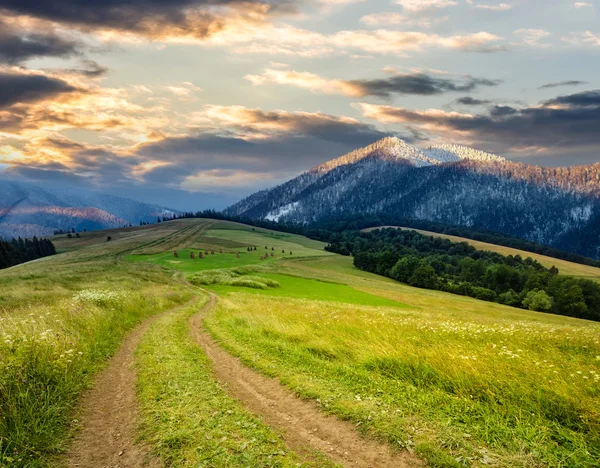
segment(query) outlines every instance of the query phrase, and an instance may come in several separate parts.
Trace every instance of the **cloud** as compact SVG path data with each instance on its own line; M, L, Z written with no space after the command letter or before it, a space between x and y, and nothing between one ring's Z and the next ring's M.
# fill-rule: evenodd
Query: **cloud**
M255 190L268 182L282 181L309 167L380 139L388 135L373 126L348 117L338 117L321 113L266 111L238 106L206 106L198 115L191 115L187 134L157 136L155 140L131 146L95 145L71 140L59 134L45 133L38 137L28 137L22 144L0 148L0 162L8 164L10 173L33 177L36 170L43 176L58 178L66 172L87 181L89 186L124 187L128 186L169 188L175 190L212 191Z
M394 94L403 95L434 95L449 92L459 92L472 91L483 86L497 86L501 81L480 78L468 77L461 79L453 79L430 75L422 72L412 73L401 73L382 79L343 80L337 79L325 79L313 73L268 69L260 75L247 75L246 79L257 85L263 85L267 83L286 84L310 89L315 92L327 94L339 94L356 97L374 96L388 98Z
M62 94L72 93L78 89L63 80L39 74L31 74L8 71L0 71L0 109L5 109L16 104L31 103L50 99Z
M441 23L448 20L448 16L438 17L423 16L411 17L395 12L382 12L380 13L373 13L361 17L360 22L369 27L377 27L402 25L409 26L416 25L425 28L431 28L433 25Z
M373 27L377 27L387 25L397 25L409 23L411 20L404 15L399 13L391 12L384 12L382 13L375 13L367 15L361 17L360 21L368 26Z
M0 19L0 63L11 65L16 65L28 60L43 57L51 57L68 58L81 55L84 49L84 44L76 39L68 38L57 34L51 30L34 32L24 30L12 26L8 23Z
M458 98L455 102L462 105L469 106L473 106L486 105L491 103L494 101L488 100L483 100L475 98L469 96L465 96L465 97Z
M442 135L447 139L479 143L497 148L503 151L514 151L519 148L561 148L570 152L583 147L593 147L596 154L600 148L600 90L592 90L579 93L561 96L541 102L537 105L520 107L504 106L492 106L487 113L475 114L448 112L436 109L418 110L361 103L355 105L367 118L389 124L406 124L415 125L432 134Z
M449 92L457 92L472 91L483 86L496 86L501 83L499 80L493 80L478 78L468 77L464 80L456 80L432 76L422 73L415 74L401 74L385 79L359 80L354 80L347 82L352 86L359 90L359 96L371 96L388 97L393 94L434 95Z
M367 145L387 135L371 126L351 119L337 118L320 114L269 112L253 109L222 108L212 110L227 120L230 128L239 129L242 133L250 128L261 133L263 138L253 139L244 138L235 133L229 135L222 132L218 134L202 131L196 134L168 138L141 146L135 156L147 159L167 161L172 164L147 171L142 178L148 183L169 184L192 191L221 190L227 191L244 189L250 191L275 183L281 182L313 166L362 146Z
M107 67L103 66L92 60L86 59L81 61L81 68L73 68L65 70L71 73L82 75L86 77L93 78L100 77L106 75L109 71Z
M71 27L84 32L105 33L124 33L152 39L185 37L197 40L203 40L224 29L233 23L244 22L263 22L267 16L281 12L289 12L295 10L293 1L255 0L118 0L107 2L103 0L55 0L47 2L12 0L0 0L0 11L19 20L30 18L35 19L46 25L51 24Z
M512 33L518 37L525 43L532 46L537 46L541 45L540 42L543 38L550 36L549 32L539 29L519 29Z
M319 0L321 4L336 5L342 5L365 2L367 0Z
M17 140L21 146L59 132L75 129L84 140L89 137L89 132L103 132L92 139L104 139L115 145L125 146L135 144L153 139L157 133L169 131L169 114L174 121L178 116L170 113L168 105L157 105L131 88L102 88L89 79L102 75L105 69L92 62L83 62L84 69L73 69L32 71L21 68L0 68L0 145L7 139ZM44 155L44 148L32 148L30 153ZM147 99L144 105L132 103L131 99Z
M590 31L586 31L579 33L572 33L562 38L563 41L576 46L587 46L600 47L600 35L594 33Z
M593 7L594 6L590 3L586 2L575 2L573 6L577 9Z
M452 49L468 52L494 52L506 50L505 46L497 44L503 39L496 35L482 31L465 35L443 36L433 33L379 29L375 30L346 30L325 34L287 25L264 24L266 25L250 25L223 30L203 43L206 46L225 46L229 52L242 54L284 55L310 57L359 52L379 55L392 54L398 55L430 48Z
M545 89L558 87L565 86L576 86L588 84L587 82L578 80L566 80L568 81L554 82L545 84L539 87L538 89Z
M254 140L272 138L276 135L286 135L291 138L298 136L314 138L338 143L360 145L366 141L374 141L381 138L384 134L371 125L363 123L353 118L347 117L338 117L318 112L314 113L305 112L271 111L266 111L239 106L216 106L212 105L205 108L201 116L205 125L210 122L216 123L218 128L228 128L235 129L238 134Z
M457 5L457 2L452 0L396 0L396 3L402 5L405 10L413 12L420 12L428 10L444 8Z
M511 9L512 5L505 3L501 3L496 5L483 4L479 4L475 6L475 8L480 9L482 9L492 11L506 11Z
M202 91L202 88L199 87L190 82L181 82L176 85L168 85L164 87L164 88L177 96L182 97L188 97L193 93Z
M390 54L421 50L424 47L435 47L475 52L494 52L504 50L502 46L490 45L502 39L501 37L485 32L474 33L462 36L440 36L436 34L430 34L419 32L409 32L385 30L367 31L343 31L335 34L331 39L334 44L341 47L359 48L367 52L378 54L390 53Z

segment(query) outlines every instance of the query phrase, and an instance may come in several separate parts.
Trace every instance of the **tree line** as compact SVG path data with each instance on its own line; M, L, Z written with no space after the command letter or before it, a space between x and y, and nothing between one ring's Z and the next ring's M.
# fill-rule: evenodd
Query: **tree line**
M526 309L600 321L600 285L593 281L561 275L556 267L547 268L535 260L515 255L504 256L498 253L478 250L464 242L458 243L442 238L423 235L415 231L392 229L382 229L369 232L347 231L332 234L326 250L344 255L353 255L355 266L360 269L388 277L412 286L443 291Z
M56 254L55 247L51 241L47 239L39 239L35 237L31 239L24 239L20 238L9 241L0 240L0 269L7 268L21 263Z
M516 237L493 231L479 230L467 227L450 225L432 221L410 218L404 218L385 214L342 217L333 217L327 220L313 222L305 225L296 223L287 223L236 216L229 216L221 212L213 210L179 213L169 217L162 217L162 221L191 218L205 218L232 221L272 230L297 234L321 241L328 242L333 234L345 231L359 230L382 226L401 226L455 236L513 248L589 266L600 267L600 261L587 257Z

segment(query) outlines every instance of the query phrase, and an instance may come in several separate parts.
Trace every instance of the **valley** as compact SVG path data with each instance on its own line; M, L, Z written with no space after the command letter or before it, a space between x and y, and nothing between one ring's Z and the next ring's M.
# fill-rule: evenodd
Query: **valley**
M1 364L0 466L75 466L90 451L107 457L93 462L140 466L145 459L152 466L421 466L444 467L481 466L591 466L600 456L600 416L597 403L600 393L600 325L594 322L520 309L437 291L415 288L353 267L351 258L323 251L325 244L304 237L226 221L189 219L138 227L81 233L80 239L57 235L52 240L60 254L0 271L0 348ZM122 376L134 399L126 423L104 420L103 405L114 405L110 386L101 387L123 352L135 364L134 372ZM89 434L108 424L103 442ZM562 268L581 272L585 266L565 263ZM103 388L101 397L94 399L93 391Z

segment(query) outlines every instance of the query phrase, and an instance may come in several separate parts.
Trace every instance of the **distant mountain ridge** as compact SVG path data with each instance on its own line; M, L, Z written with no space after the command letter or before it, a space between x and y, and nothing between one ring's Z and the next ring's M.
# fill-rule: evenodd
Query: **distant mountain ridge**
M467 147L455 145L438 145L420 149L393 136L318 166L279 186L256 193L225 210L227 215L307 224L332 217L375 214L427 220L500 232L595 258L600 258L600 163L587 166L548 168L511 162L502 157Z
M48 236L53 234L55 230L65 230L76 229L77 231L113 228L131 224L138 224L142 221L153 222L160 216L170 216L176 212L157 205L147 204L126 198L88 192L79 190L42 188L33 184L0 179L0 237L6 238L19 237Z

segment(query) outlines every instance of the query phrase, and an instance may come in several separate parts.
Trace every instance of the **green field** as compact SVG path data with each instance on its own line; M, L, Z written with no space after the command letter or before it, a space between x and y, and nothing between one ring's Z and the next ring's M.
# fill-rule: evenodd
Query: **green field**
M163 315L146 333L137 351L140 436L167 466L327 466L326 455L316 454L308 461L289 448L276 432L227 394L215 381L203 351L188 336L189 320L207 295L189 284L197 275L262 279L272 285L264 288L211 284L202 287L218 294L217 306L208 312L204 325L222 347L257 371L276 378L300 397L317 402L322 411L351 422L364 436L416 454L430 466L568 467L597 466L600 458L600 324L582 320L522 310L441 292L414 288L354 268L351 258L325 253L321 242L224 221L182 220L137 228L82 234L82 238L55 237L55 244L63 254L0 272L0 356L4 371L0 376L0 466L56 466L72 435L71 422L79 394L114 352L125 333L141 320L198 296L198 303ZM192 261L188 252L215 248L216 254ZM260 260L266 251L276 256Z

